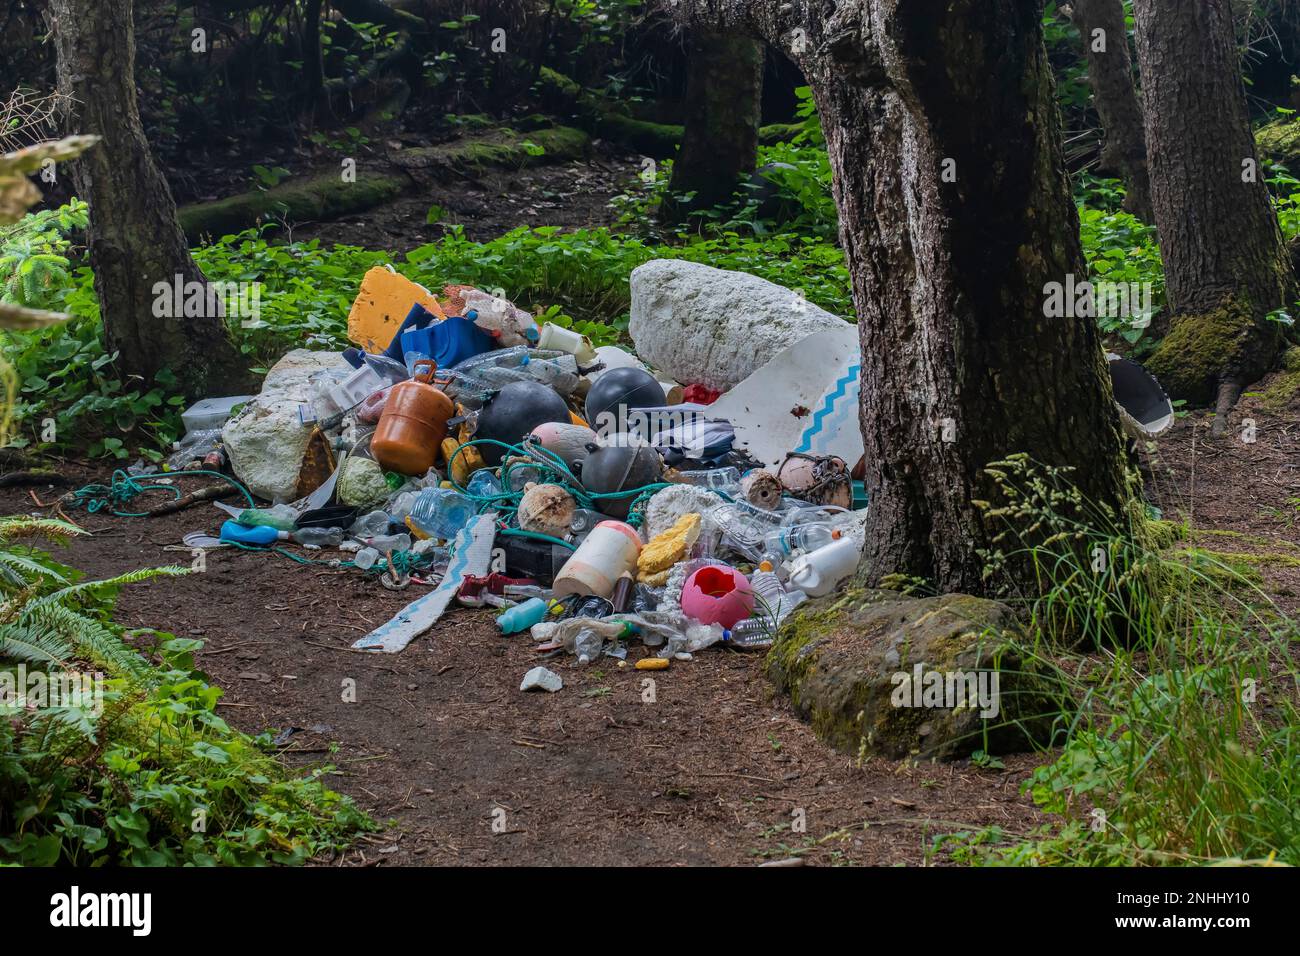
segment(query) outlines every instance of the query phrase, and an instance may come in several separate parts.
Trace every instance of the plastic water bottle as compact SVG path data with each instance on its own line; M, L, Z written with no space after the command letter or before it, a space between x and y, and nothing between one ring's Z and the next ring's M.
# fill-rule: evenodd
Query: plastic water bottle
M499 480L491 469L484 468L473 473L466 487L469 495L481 498L487 498L502 494L502 487Z
M732 497L739 493L741 475L738 469L734 467L724 467L715 469L681 472L679 476L680 482L713 491L725 494Z
M840 536L840 532L824 524L804 524L782 527L765 535L764 542L765 554L772 555L783 559L798 551L812 551L829 544Z
M366 539L366 544L378 550L382 553L410 551L412 544L412 540L409 534L402 533L398 534L381 535Z
M373 511L357 518L348 531L349 535L360 540L364 540L368 538L386 533L390 522L389 515L383 511Z
M756 596L755 613L752 617L738 623L730 630L729 643L738 648L761 648L771 646L779 623L808 596L802 591L787 592L769 562L764 560L749 579Z
M588 628L583 628L574 638L575 650L579 664L589 664L601 655L604 647L604 638L599 634Z
M477 514L477 507L470 499L451 489L431 488L422 491L413 505L407 520L411 527L427 537L449 540L454 538Z
M310 527L291 532L290 537L293 541L306 547L317 548L329 547L336 548L343 543L343 532L341 528L322 528Z

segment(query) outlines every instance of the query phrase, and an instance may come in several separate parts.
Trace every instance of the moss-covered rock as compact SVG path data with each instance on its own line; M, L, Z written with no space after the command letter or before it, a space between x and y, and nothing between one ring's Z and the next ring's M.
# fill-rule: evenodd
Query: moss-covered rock
M1256 381L1266 372L1276 353L1278 332L1261 327L1249 305L1240 298L1232 298L1215 310L1201 314L1180 316L1175 319L1171 330L1146 363L1148 368L1170 395L1198 406L1213 403L1219 382L1224 378L1234 378L1243 385Z
M542 67L537 84L542 104L553 113L573 115L580 126L594 135L600 136L659 159L670 157L675 153L683 137L683 127L636 118L628 114L622 105L586 90L570 78L548 67Z
M1280 163L1295 171L1300 171L1300 114L1280 118L1257 129L1255 139L1261 158L1267 163Z
M246 229L265 219L281 219L287 221L324 221L367 210L395 198L412 185L410 178L400 172L371 174L359 170L355 182L344 182L337 171L293 181L265 190L257 190L211 202L188 205L179 210L179 219L187 238L196 243L203 235L220 236Z
M959 594L917 599L886 590L853 590L803 605L783 624L766 662L768 676L785 692L821 739L840 750L857 755L954 759L980 749L993 753L1014 752L1048 741L1063 705L1044 671L1022 657L1012 640L1017 628L1012 611L1001 603Z
M1283 355L1282 369L1260 393L1260 404L1268 411L1275 414L1288 408L1300 392L1300 346L1289 348Z

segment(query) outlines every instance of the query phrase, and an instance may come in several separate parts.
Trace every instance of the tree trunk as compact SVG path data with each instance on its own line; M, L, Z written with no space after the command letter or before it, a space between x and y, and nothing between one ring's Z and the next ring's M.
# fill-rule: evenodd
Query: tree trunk
M862 345L861 416L872 515L861 575L871 581L891 572L919 576L946 590L988 591L982 573L997 530L973 502L997 496L985 466L1012 453L1025 453L1046 465L1073 468L1072 479L1094 503L1117 514L1127 500L1121 439L1098 328L1090 317L1045 318L1048 284L1085 276L1076 212L1066 177L1051 71L1043 47L1039 3L1029 0L872 0L857 4L814 3L829 15L799 15L792 3L695 0L675 6L689 19L722 19L723 27L755 29L793 53L813 88L826 136ZM1019 565L1009 584L1029 593L1038 586L1028 568Z
M1230 0L1134 0L1138 53L1144 89L1145 123L1153 204L1164 265L1172 328L1147 365L1173 395L1201 405L1219 399L1215 430L1221 432L1242 388L1260 378L1276 360L1281 340L1280 325L1267 319L1269 312L1289 306L1295 297L1294 277L1258 160L1249 121Z
M220 309L203 308L204 315L173 315L174 294L162 303L155 285L163 282L170 291L179 275L183 282L206 282L187 248L167 182L152 158L139 116L134 78L135 48L131 0L47 0L46 17L56 43L59 90L68 97L67 127L103 137L100 145L71 164L70 171L78 195L89 203L88 249L99 300L107 350L118 353L117 367L124 376L138 376L150 385L164 368L174 373L187 397L236 393L248 385L249 370L227 335Z
M1123 0L1074 0L1071 17L1081 33L1095 105L1102 125L1105 139L1100 169L1120 175L1126 187L1125 210L1149 223L1153 221L1148 172L1143 114L1135 83L1127 36L1126 18Z
M684 133L681 148L675 159L667 197L659 213L665 222L679 222L693 210L710 208L730 199L746 175L754 171L761 118L761 95L765 53L763 44L747 36L696 32L690 40ZM674 197L694 192L690 200L677 201Z

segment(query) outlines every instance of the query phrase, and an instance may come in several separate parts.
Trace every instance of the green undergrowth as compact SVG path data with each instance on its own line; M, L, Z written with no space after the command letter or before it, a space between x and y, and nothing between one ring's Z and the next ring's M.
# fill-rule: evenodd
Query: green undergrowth
M996 466L1004 498L989 514L1006 525L1000 551L988 557L993 570L1008 560L1027 559L1039 573L1037 594L1019 599L1030 630L1029 658L1052 668L1077 705L1064 746L1032 774L1024 789L1051 820L1028 834L994 828L943 835L934 842L933 853L978 865L1148 865L1201 864L1226 860L1300 862L1300 718L1294 650L1300 627L1265 594L1255 565L1270 558L1188 546L1189 532L1151 534L1143 518L1109 516L1082 499L1070 487L1068 474L1015 457ZM1277 560L1290 565L1295 559L1279 554Z
M58 521L0 518L0 782L0 865L237 865L296 864L346 845L355 834L375 826L352 802L322 785L329 766L300 777L271 755L269 732L255 739L230 727L216 710L222 694L195 665L194 655L203 643L158 632L125 634L109 617L117 589L153 576L183 573L177 568L150 569L91 583L35 548L17 543L34 535L62 539L81 530ZM40 696L39 686L55 682L82 689L80 696ZM150 657L144 657L126 638L150 644Z

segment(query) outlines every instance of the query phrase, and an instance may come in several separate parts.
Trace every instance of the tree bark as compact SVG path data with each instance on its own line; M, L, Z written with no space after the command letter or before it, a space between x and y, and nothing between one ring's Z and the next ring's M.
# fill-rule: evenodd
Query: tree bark
M68 97L67 128L103 137L100 145L71 164L70 171L77 193L90 204L88 248L100 305L106 348L118 353L117 368L125 376L137 376L152 385L161 370L170 369L189 398L235 393L248 385L249 369L228 337L221 314L157 317L155 283L206 282L186 247L169 186L152 158L139 115L134 77L135 46L132 19L132 0L48 0L45 13L56 44L59 91Z
M667 197L659 214L665 222L679 222L693 210L710 208L730 199L746 175L754 171L761 120L762 79L765 53L763 44L747 36L697 32L690 37L684 132L681 148L675 159ZM694 193L690 200L679 201L674 197Z
M988 591L981 551L992 551L997 530L974 502L997 498L985 466L1014 452L1073 470L1072 479L1096 505L1117 514L1128 499L1122 463L1123 448L1098 328L1092 318L1045 318L1047 284L1085 276L1076 212L1066 177L1052 76L1043 46L1039 3L1029 0L867 0L857 3L718 0L670 4L688 21L755 30L794 55L813 89L825 131L862 346L861 414L872 517L860 577L870 582L892 572L923 577L944 590ZM1030 569L1020 565L1007 584L1029 594L1038 586Z
M1153 221L1143 114L1136 87L1127 36L1125 8L1122 0L1074 0L1071 17L1081 33L1096 110L1101 121L1105 139L1100 169L1120 175L1126 187L1125 210L1149 223Z
M1138 53L1144 89L1145 124L1154 212L1164 265L1172 328L1147 365L1172 394L1200 405L1218 399L1215 430L1221 432L1242 388L1260 378L1276 360L1282 338L1279 325L1265 318L1274 310L1289 306L1295 298L1295 280L1257 156L1248 116L1230 0L1134 0Z

